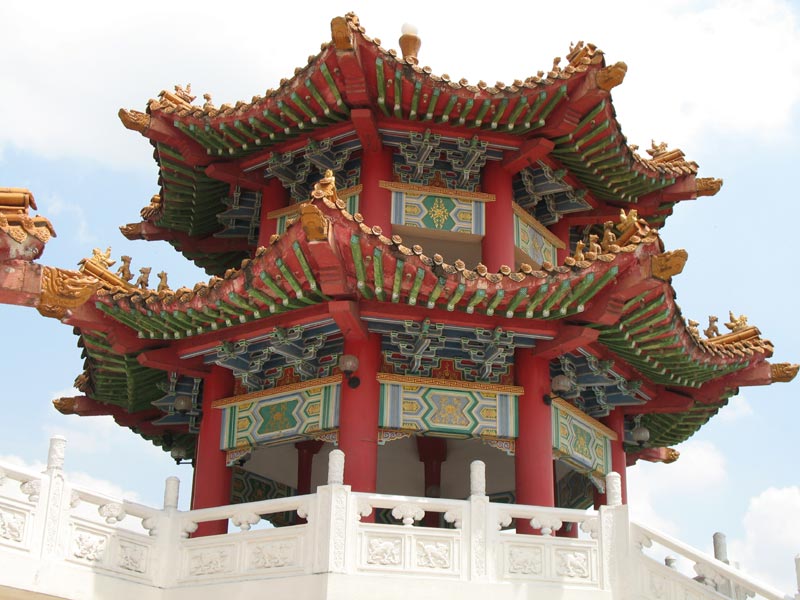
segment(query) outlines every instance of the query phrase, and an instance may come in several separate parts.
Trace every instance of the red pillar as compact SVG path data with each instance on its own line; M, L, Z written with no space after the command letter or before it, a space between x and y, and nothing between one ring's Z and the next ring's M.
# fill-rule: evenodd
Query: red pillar
M343 353L357 356L359 363L358 370L353 374L360 379L360 385L355 388L350 387L344 376L342 381L339 414L339 447L345 454L344 483L351 486L353 491L366 492L375 492L377 477L377 449L379 398L379 385L376 377L380 363L381 339L380 334L369 334L366 340L345 339Z
M324 442L313 440L295 443L295 447L297 451L298 460L297 475L297 495L303 495L311 493L311 480L314 456L318 453Z
M499 161L487 161L482 173L482 188L484 192L494 194L496 200L485 203L485 234L482 241L482 261L491 272L497 272L503 264L514 269L516 263L513 230L514 225L512 175L505 171Z
M364 149L361 164L361 178L362 190L359 201L359 211L364 218L365 225L373 226L380 226L384 235L391 236L391 191L379 186L380 181L393 181L392 148L380 147L373 150Z
M447 446L445 438L425 437L416 437L419 460L424 464L424 497L435 498L441 497L441 467L447 456ZM436 528L439 524L439 514L426 512L424 519L424 525Z
M212 403L216 400L231 396L233 392L234 377L230 370L215 365L204 381L202 406L203 416L197 441L191 508L196 509L220 506L230 504L231 486L231 469L226 466L226 453L220 449L222 414L220 410L212 408ZM194 537L227 533L227 521L200 523Z
M286 207L289 203L290 199L288 191L276 176L266 182L262 189L262 200L261 204L259 237L257 247L268 247L270 237L277 232L277 220L269 218L267 216L270 212Z
M525 391L518 401L518 437L516 441L515 470L516 503L522 504L553 507L555 499L553 468L551 407L542 398L550 392L550 382L549 363L547 359L535 357L530 349L521 349L516 351L514 368L517 382ZM532 529L527 522L518 522L516 530L520 533L533 533Z

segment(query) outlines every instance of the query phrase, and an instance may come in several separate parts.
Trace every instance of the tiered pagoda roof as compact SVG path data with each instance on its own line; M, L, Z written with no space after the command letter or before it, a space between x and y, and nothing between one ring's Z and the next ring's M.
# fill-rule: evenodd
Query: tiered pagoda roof
M277 177L294 191L294 200L303 201L310 190L309 168L285 169L302 154L306 163L340 172L345 160L317 146L325 138L352 139L355 146L373 144L375 127L389 144L394 134L398 145L410 131L482 143L491 159L505 151L507 168L527 171L517 189L517 202L522 206L539 205L535 214L545 225L573 212L595 223L624 206L637 205L640 215L659 227L677 201L715 193L722 181L696 178L697 164L686 160L681 151L654 144L644 158L626 143L608 92L622 81L628 68L622 63L606 66L604 54L592 44L578 43L548 70L510 84L458 81L419 65L416 56L402 57L367 35L354 14L332 20L332 40L276 88L246 101L214 107L208 94L202 106L194 105L190 91L177 85L175 92L164 91L148 104L146 112L120 109L122 124L141 133L153 143L160 173L160 209L140 223L124 226L123 233L131 239L166 239L211 274L220 275L255 249L256 209L234 205L226 195L226 184L257 185L266 177ZM559 175L557 188L540 189L531 182L545 171ZM555 194L556 208L539 201L542 193Z
M791 380L798 367L767 362L774 350L757 329L731 313L727 335L710 326L704 335L681 315L670 281L688 258L684 250L666 251L656 229L680 200L717 193L722 181L696 178L697 165L662 143L640 157L623 137L608 92L624 78L625 63L606 66L602 51L581 42L549 70L508 85L456 81L382 47L379 40L368 37L353 14L332 21L332 40L275 90L236 105L194 105L188 89L164 92L142 112L120 110L122 122L151 140L159 167L159 192L141 212L142 221L121 227L128 239L166 240L213 275L190 289L149 288L146 278L135 285L122 267L113 275L109 251L96 250L77 272L34 265L52 228L45 220L27 215L34 202L20 191L0 192L0 261L26 261L42 287L0 275L0 301L38 305L40 312L74 326L86 361L76 385L86 396L57 401L59 411L80 414L107 413L165 448L176 435L190 436L196 426L191 415L177 415L169 406L178 393L195 394L212 361L223 361L238 374L244 388L270 385L253 370L254 363L277 374L271 384L336 373L329 354L341 349L342 330L351 326L385 333L384 351L390 353L433 329L439 337L435 352L470 366L479 354L489 366L465 374L505 383L514 342L560 360L553 375L583 372L593 382L582 390L580 409L601 417L616 405L643 416L656 447L677 444L692 435L742 386ZM378 134L387 145L437 144L468 173L493 159L516 176L515 202L546 226L564 219L595 234L559 262L502 267L496 272L436 254L436 248L409 243L350 212L336 190L351 183L345 173L351 154L376 142ZM283 231L258 248L259 207L247 193L270 179L278 178L298 207ZM480 330L467 349L448 328ZM20 231L38 238L38 247L25 246ZM335 170L319 179L310 167ZM482 193L477 183L466 181L473 194Z

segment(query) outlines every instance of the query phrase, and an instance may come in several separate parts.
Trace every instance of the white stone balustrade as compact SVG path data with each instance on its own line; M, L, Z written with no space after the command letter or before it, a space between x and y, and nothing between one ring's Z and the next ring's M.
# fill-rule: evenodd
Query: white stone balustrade
M751 578L734 567L694 549L671 537L640 524L630 523L630 530L633 543L631 552L632 562L638 567L632 570L636 574L635 586L639 596L649 600L680 600L691 597L696 598L719 599L721 595L743 600L757 596L769 600L786 600L791 597ZM664 564L647 555L647 549L653 548L654 544L670 551L669 564ZM692 565L693 572L684 574L675 568L678 562ZM798 574L798 589L800 589L800 563L796 567Z
M64 598L136 598L172 600L268 595L288 598L447 597L511 599L531 597L555 600L566 593L582 598L665 600L719 598L719 589L731 590L735 600L755 593L769 600L784 600L783 596L729 566L658 533L628 521L627 507L618 503L593 512L488 502L483 464L477 461L470 466L470 498L463 500L355 493L342 483L344 454L332 451L328 484L309 495L190 511L178 511L178 480L167 479L163 509L151 508L70 486L63 476L64 442L56 439L46 471L39 475L0 465L0 586ZM654 542L698 566L705 585L644 555L641 550ZM229 534L191 538L199 522L228 520ZM269 526L264 517L289 511L307 520L305 524L276 528ZM514 519L540 530L539 535L520 535L508 529ZM441 516L440 527L424 526L431 512Z

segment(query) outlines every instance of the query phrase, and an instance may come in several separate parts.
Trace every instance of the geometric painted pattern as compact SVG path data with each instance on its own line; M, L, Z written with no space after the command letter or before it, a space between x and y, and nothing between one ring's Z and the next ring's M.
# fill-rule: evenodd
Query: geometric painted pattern
M614 432L562 399L553 397L552 406L552 425L554 458L560 459L577 471L593 478L601 478L611 471L611 439L618 439Z
M533 260L537 265L541 265L547 262L554 264L557 262L556 251L556 246L534 227L515 214L514 217L514 240L515 246L521 250Z
M223 411L221 449L225 450L262 445L270 445L311 438L313 434L338 427L341 376L331 377L285 386L279 388L232 397L214 407Z
M517 438L517 398L524 390L510 386L472 384L468 386L442 380L408 377L379 373L380 390L379 427L412 431L416 434L465 439L486 437L495 438Z
M542 336L505 331L501 328L489 329L450 325L425 318L420 321L408 320L402 321L379 317L365 317L370 331L382 334L383 370L390 373L478 383L510 384L513 380L512 364L515 348L532 348Z
M545 225L551 225L559 221L564 215L587 210L592 207L585 199L585 190L581 189L576 190L562 179L567 174L565 169L555 171L539 160L536 165L525 168L514 178L513 186L514 192L514 201L539 222Z
M485 231L485 208L483 202L466 201L452 196L437 195L421 192L417 193L398 191L392 191L392 224L423 228L432 230L483 235Z
M576 351L560 355L557 360L551 362L550 374L552 378L561 375L569 379L569 389L560 392L560 397L569 401L580 410L594 418L606 417L614 407L640 405L645 403L651 399L641 388L642 384L641 380L627 380L614 370L614 362L610 360L601 360L582 348L578 348Z
M235 466L232 470L232 480L230 504L237 504L290 497L296 495L297 491L290 486L245 470ZM294 511L287 511L279 513L274 513L266 516L273 526L293 525Z

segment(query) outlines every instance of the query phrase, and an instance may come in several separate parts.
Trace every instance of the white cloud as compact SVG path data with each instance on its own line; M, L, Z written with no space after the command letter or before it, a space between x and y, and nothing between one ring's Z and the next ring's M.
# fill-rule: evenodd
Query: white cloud
M792 592L795 584L793 557L800 552L800 485L781 488L770 487L751 499L743 521L745 532L743 539L730 540L728 555L732 562L739 562L742 569L763 581L771 584L784 592Z
M625 132L631 141L645 146L652 137L667 136L673 145L696 148L708 134L718 132L762 138L782 136L800 97L800 33L792 4L786 0L722 1L698 4L677 0L655 3L619 2L612 11L605 4L587 1L572 3L567 20L563 5L538 4L534 9L537 22L549 24L531 31L531 20L485 14L483 3L467 2L455 13L447 6L412 0L404 4L403 18L379 5L358 0L345 2L332 1L250 7L254 21L262 17L281 22L268 36L248 35L237 20L209 19L217 4L198 2L190 12L177 5L143 1L135 11L122 10L113 3L83 3L81 11L57 2L4 3L0 8L0 20L16 25L5 32L7 46L15 48L15 61L6 62L0 112L14 115L0 131L0 146L9 143L44 156L87 158L120 168L150 168L147 146L137 134L123 130L115 115L120 106L143 109L147 99L175 83L191 81L196 92L212 91L216 104L250 98L286 77L329 37L329 18L355 8L370 35L383 38L385 47L394 47L403 19L416 22L423 40L420 58L437 72L460 78L510 81L549 68L552 55L566 53L569 40L588 39L605 50L609 61L625 60L629 67L627 80L613 94ZM480 43L453 51L453 38L443 34L442 21L464 39L480 39Z
M730 399L727 405L720 410L717 418L722 422L730 423L744 419L753 415L754 412L752 407L744 396L740 394Z
M628 496L631 518L668 534L677 536L680 532L680 525L667 517L664 502L670 502L677 490L692 490L694 494L700 495L718 491L727 479L727 467L725 458L715 445L706 441L689 441L680 446L680 459L673 464L668 465L649 463L640 460L636 466L627 471Z
M53 195L45 199L44 206L47 206L47 214L54 219L62 215L71 217L77 227L68 227L71 233L75 233L76 240L82 244L88 244L94 242L97 238L92 234L87 215L85 209L78 203L66 201L58 195ZM66 219L60 219L60 221L65 227L69 224Z

